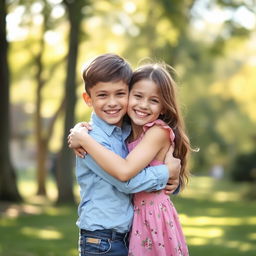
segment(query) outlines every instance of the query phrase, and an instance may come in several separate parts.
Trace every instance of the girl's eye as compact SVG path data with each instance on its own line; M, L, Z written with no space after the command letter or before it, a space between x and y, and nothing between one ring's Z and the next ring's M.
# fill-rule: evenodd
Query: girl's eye
M135 94L134 97L139 98L143 97L142 96L138 94Z
M150 100L154 103L158 103L160 102L156 99L155 99Z

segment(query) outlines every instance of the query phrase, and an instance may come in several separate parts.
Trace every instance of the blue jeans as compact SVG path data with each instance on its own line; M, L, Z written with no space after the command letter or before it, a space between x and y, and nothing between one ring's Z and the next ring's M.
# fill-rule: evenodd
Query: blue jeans
M96 230L94 231L80 230L79 241L79 256L95 256L99 255L106 256L128 256L128 233L119 233L113 230Z

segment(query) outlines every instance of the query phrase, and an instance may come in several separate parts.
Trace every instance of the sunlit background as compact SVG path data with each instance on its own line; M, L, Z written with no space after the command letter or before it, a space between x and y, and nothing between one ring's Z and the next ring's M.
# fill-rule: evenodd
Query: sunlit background
M77 255L76 205L79 200L78 191L71 166L74 166L72 155L65 142L67 131L78 121L89 120L91 110L86 107L81 96L84 89L80 73L84 63L97 55L108 52L117 53L129 61L133 68L147 60L164 61L173 66L177 72L176 80L179 87L179 95L188 133L194 148L200 148L200 152L192 153L190 163L192 174L190 185L174 201L179 213L192 256L205 255L256 255L256 110L256 2L252 0L139 0L99 0L95 1L83 0L46 0L30 1L15 0L5 1L6 11L6 38L9 46L8 51L10 106L10 156L17 178L13 184L17 182L18 192L22 199L22 203L7 203L1 194L0 209L0 236L6 235L0 242L0 256ZM21 241L9 252L11 236ZM69 206L55 206L56 201L60 203L74 202ZM63 165L61 156L70 162Z

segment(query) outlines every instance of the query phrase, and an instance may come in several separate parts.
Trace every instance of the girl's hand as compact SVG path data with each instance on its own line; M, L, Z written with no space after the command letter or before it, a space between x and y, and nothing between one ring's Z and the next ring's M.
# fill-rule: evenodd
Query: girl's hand
M77 123L74 127L73 129L75 129L85 127L88 131L91 130L92 130L92 128L90 124L91 123L85 122L79 122L81 123Z
M89 130L92 130L92 128L90 124L86 122L79 122L81 123L77 123L71 130L70 128L70 135L69 133L67 140L68 138L68 141L69 147L75 149L75 153L78 157L79 156L85 152L86 154L86 151L82 152L81 149L80 144L75 145L74 141L71 142L71 135L73 131L77 131L78 130L83 129L84 132L88 133ZM79 147L80 149L77 148ZM75 147L76 146L78 147Z
M73 149L74 152L77 157L84 158L87 153L82 147L77 148Z
M81 143L79 143L83 140L84 134L85 136L88 132L87 128L79 126L81 127L74 128L70 130L70 134L68 136L68 144L70 148L77 149L81 147ZM76 152L79 153L79 151Z

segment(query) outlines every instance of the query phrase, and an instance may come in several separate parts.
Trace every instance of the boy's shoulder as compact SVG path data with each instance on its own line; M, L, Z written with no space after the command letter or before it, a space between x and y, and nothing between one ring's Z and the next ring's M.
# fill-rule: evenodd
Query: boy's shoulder
M89 131L90 136L91 136L99 142L102 141L106 141L108 138L108 136L104 130L103 127L100 126L94 123L91 124L92 129L93 130Z

